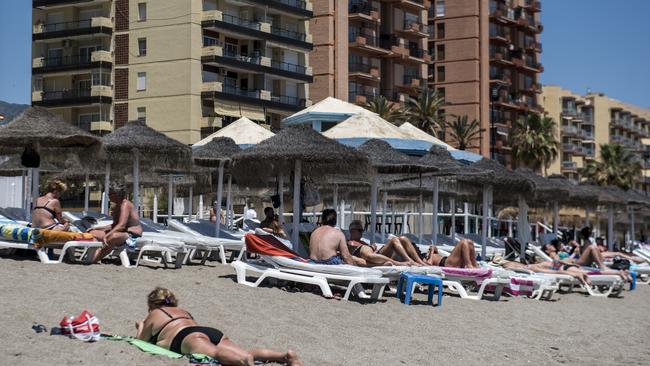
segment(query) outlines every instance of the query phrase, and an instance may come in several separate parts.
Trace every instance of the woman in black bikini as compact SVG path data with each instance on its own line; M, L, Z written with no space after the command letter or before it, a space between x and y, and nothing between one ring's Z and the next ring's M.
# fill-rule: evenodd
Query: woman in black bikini
M36 205L33 209L32 214L32 227L58 231L69 231L69 223L62 218L62 208L59 200L62 194L67 190L67 186L62 182L58 180L53 180L47 184L47 191L45 195L40 197L36 200Z
M136 321L137 334L136 338L147 341L180 354L191 354L198 353L207 355L214 358L224 365L241 365L252 366L256 360L264 362L276 362L286 364L290 366L298 366L303 365L295 352L289 351L285 353L264 349L244 350L224 336L222 332L213 328L199 326L193 318L190 313L178 307L178 301L170 290L158 287L148 295L148 301L149 313L143 321Z
M467 239L465 240L460 240L455 246L450 255L446 257L439 254L436 247L432 245L428 254L426 261L428 265L444 267L467 268L479 268L479 265L476 260L476 255L473 242Z

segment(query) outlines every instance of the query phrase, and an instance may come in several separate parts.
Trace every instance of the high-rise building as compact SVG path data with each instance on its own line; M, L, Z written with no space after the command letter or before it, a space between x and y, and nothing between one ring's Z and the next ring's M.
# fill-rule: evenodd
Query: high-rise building
M431 4L426 0L313 0L314 8L314 17L311 22L311 27L314 38L314 50L312 54L312 64L314 71L314 83L311 90L313 100L318 101L331 96L354 103L362 103L379 94L386 96L389 100L397 102L404 101L409 94L413 94L414 88L424 84L427 76L427 67L430 57L426 51L428 33L427 22L427 10Z
M561 143L559 156L551 165L548 170L549 174L561 174L576 180L580 179L579 170L589 159L600 159L600 146L609 143L618 143L636 153L644 165L643 175L635 188L647 191L650 184L650 109L627 104L608 97L601 93L588 93L584 95L577 94L557 86L544 86L541 100L546 116L553 118L558 127L556 136Z
M429 11L429 26L428 51L433 60L429 67L429 85L444 95L447 105L444 110L448 120L455 115L467 115L470 120L477 119L484 130L480 140L480 154L489 156L507 165L511 164L509 137L512 122L524 116L529 112L542 112L538 102L538 95L541 91L538 75L544 70L539 61L542 49L539 36L543 28L540 21L541 2L532 0L432 0L433 4Z
M310 1L293 0L173 0L157 1L137 0L33 0L32 104L46 107L70 122L94 133L106 133L130 120L143 119L152 127L184 143L194 143L203 136L241 116L266 124L278 126L281 119L309 105L309 84L313 80L308 54L313 49L308 20L313 16Z

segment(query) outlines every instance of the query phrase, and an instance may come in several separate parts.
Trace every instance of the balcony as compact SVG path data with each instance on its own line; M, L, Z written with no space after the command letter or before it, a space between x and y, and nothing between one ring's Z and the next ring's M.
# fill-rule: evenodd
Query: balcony
M78 4L82 4L85 6L89 6L96 5L108 2L112 0L33 0L32 3L33 8L45 9L49 9L59 7L73 5Z
M288 110L297 111L304 109L306 106L306 100L304 99L292 96L278 95L271 94L271 101L269 107L276 108L284 110Z
M78 72L84 72L84 70L101 68L104 69L111 70L112 66L112 57L109 51L98 50L91 53L90 57L86 56L78 55L55 57L42 57L34 58L32 64L32 74L34 75L50 73L57 73L69 71Z
M562 117L567 117L571 119L576 118L578 114L577 110L575 109L567 108L563 108L561 113L562 115Z
M492 73L491 71L490 76L490 83L494 84L498 84L504 86L510 86L511 84L511 75L503 72L496 72Z
M376 94L370 91L356 90L351 90L348 94L348 102L356 104L363 104L368 102L372 100L376 95Z
M349 63L348 68L348 72L350 77L357 77L366 80L376 82L380 81L380 73L378 67L363 63Z
M620 135L611 135L610 138L611 142L619 144L624 144L626 143L626 139L624 136Z
M36 106L51 107L66 106L95 104L100 103L112 103L112 89L110 86L98 85L94 85L89 89L77 89L53 91L36 91L32 93L32 104Z
M542 8L541 5L541 1L530 0L526 0L524 4L524 8L525 8L532 12L540 12Z
M407 49L404 40L391 34L392 35L381 35L380 40L380 47L386 50L391 51L387 54L389 57L402 58L407 58L410 56L409 49Z
M395 6L416 11L426 10L430 6L430 2L426 0L386 0L386 2L394 3Z
M290 15L297 15L304 19L313 18L313 7L311 2L304 1L300 0L247 0L247 1L281 11Z
M94 17L87 20L74 21L58 23L38 23L33 26L33 32L32 37L33 41L39 41L60 38L86 38L98 36L111 36L113 31L113 25L111 19L106 17Z
M212 29L216 31L224 31L231 32L243 37L251 39L263 39L267 41L284 45L291 46L306 50L313 50L312 38L310 35L290 30L277 26L271 26L271 24L242 18L222 13L221 11L214 10L212 11L204 11L202 18L202 28Z
M403 80L403 85L395 85L399 88L403 90L407 93L412 93L413 89L417 89L424 85L424 80L418 76L416 75L404 75Z
M220 99L269 108L278 109L288 111L298 111L304 108L308 104L306 100L288 96L278 95L274 95L269 91L265 90L247 89L242 89L236 86L236 80L227 78L223 78L221 81L209 82L204 82L202 86L201 97L204 99Z
M578 166L577 168L577 163L572 161L562 161L561 164L561 169L564 173L564 171L571 172L577 172Z
M515 16L514 9L508 7L501 3L491 3L489 11L490 11L490 17L494 20L498 21L502 23L515 23Z
M578 133L578 129L574 126L562 126L561 130L562 130L563 135L570 136L576 136Z
M385 55L390 54L390 51L386 49L381 44L379 37L373 35L368 33L363 32L359 30L350 30L349 37L350 47L353 48L377 55Z
M577 151L577 147L575 144L571 143L563 143L562 146L562 150L566 153L572 153Z
M490 31L489 34L490 40L496 41L502 43L509 43L511 40L511 36L503 27L499 26L498 27L494 26L495 27L490 27Z
M415 58L419 60L426 60L426 59L430 60L430 56L428 55L424 49L410 48L408 50L408 54L411 58Z
M380 9L374 5L371 1L359 0L350 0L349 7L349 18L353 19L357 19L379 23L381 21L380 16Z
M428 26L422 23L418 20L412 20L404 19L403 27L400 31L399 29L396 31L402 33L405 37L420 38L424 38L428 37Z

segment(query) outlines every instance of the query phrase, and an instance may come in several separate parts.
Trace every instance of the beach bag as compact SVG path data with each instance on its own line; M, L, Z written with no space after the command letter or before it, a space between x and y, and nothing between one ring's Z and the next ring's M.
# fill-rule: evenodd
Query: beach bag
M64 316L60 323L61 330L61 334L76 338L83 341L90 342L100 340L100 335L99 320L92 314L86 310L84 310L77 316L67 317L69 316Z
M613 262L610 266L610 268L617 270L629 270L631 263L628 259L621 258L620 256L616 256L613 258Z
M29 145L25 147L23 152L21 156L21 162L24 167L31 168L38 168L40 165L40 156L35 146Z

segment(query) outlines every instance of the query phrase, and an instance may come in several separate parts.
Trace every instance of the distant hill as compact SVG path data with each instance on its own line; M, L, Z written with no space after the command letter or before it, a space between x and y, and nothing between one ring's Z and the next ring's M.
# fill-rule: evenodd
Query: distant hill
M4 120L0 120L0 124L5 124L12 120L19 115L22 111L26 109L30 105L21 104L17 104L0 101L0 115L4 116Z

